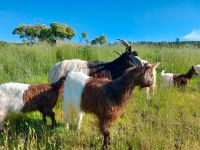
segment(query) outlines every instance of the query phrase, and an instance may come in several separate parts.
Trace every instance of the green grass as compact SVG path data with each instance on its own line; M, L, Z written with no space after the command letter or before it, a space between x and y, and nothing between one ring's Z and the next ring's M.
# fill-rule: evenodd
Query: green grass
M138 89L134 90L133 95L126 107L122 115L111 127L111 144L110 149L171 149L200 149L200 95L197 91L196 86L199 77L195 77L189 85L187 89L183 90L174 88L164 89L160 87L160 81L159 74L163 68L168 72L183 73L187 71L189 67L196 64L200 64L200 49L192 45L168 47L163 45L133 45L133 48L138 51L141 58L146 59L153 63L160 61L161 65L158 69L158 87L154 97L151 99L151 103L147 106L146 101L146 96L145 92ZM25 114L11 114L6 120L7 124L4 132L0 134L0 149L46 149L50 150L57 149L102 149L103 138L98 129L98 123L96 118L91 114L85 114L80 132L76 132L76 115L73 115L70 130L66 130L63 122L62 101L61 99L55 109L58 127L51 129L49 118L48 122L48 126L43 126L42 121L42 116L37 112ZM37 44L32 46L20 45L6 45L0 46L0 83L14 81L12 82L34 83L46 83L48 75L50 69L55 63L65 59L70 59L75 58L87 60L99 60L110 61L118 57L114 50L120 51L124 49L122 45L98 47L67 46L57 47L52 47L47 44Z

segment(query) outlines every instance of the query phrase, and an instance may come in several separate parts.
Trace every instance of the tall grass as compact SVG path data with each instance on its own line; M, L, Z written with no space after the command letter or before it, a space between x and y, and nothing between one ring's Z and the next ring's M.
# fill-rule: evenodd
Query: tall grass
M146 59L153 63L160 61L161 65L158 69L158 87L155 96L152 98L149 106L146 105L145 96L145 92L138 89L134 90L133 98L129 102L122 115L111 128L111 136L112 144L109 149L200 149L200 95L196 89L196 85L198 77L194 78L187 89L183 90L174 88L164 89L160 87L159 75L162 69L171 72L186 72L190 66L200 63L200 49L192 45L188 46L172 47L168 47L160 45L155 46L151 45L133 45L133 48L138 51L141 58ZM63 121L62 103L60 99L59 104L55 107L56 117L59 126L52 130L48 119L49 126L43 126L41 115L37 112L25 114L11 114L6 120L7 124L4 132L0 136L1 149L80 149L101 149L103 139L98 129L98 123L96 118L91 114L85 115L80 132L76 132L76 116L74 115L71 123L70 130L66 130ZM110 61L118 57L114 50L119 52L125 48L121 45L105 46L100 48L96 47L69 46L53 47L46 44L37 44L32 46L20 45L5 45L0 47L0 83L8 82L39 83L43 83L47 82L48 73L50 69L55 63L65 59L70 59L74 58L88 60L97 60Z

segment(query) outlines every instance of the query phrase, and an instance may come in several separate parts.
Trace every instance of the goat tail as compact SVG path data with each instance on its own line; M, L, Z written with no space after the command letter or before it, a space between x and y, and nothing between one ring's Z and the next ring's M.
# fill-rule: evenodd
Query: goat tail
M161 75L163 77L165 73L165 70L162 70Z

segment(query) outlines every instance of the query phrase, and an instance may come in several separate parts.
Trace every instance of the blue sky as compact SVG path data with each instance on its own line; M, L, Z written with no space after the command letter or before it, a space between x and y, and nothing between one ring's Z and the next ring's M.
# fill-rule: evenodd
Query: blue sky
M12 35L12 30L17 26L21 24L35 24L39 23L48 25L52 22L57 22L67 24L76 30L77 35L72 41L78 42L80 34L84 31L88 32L89 39L91 40L98 36L103 34L107 36L109 42L114 42L118 38L124 39L130 41L173 41L177 38L184 40L200 40L200 0L126 0L102 0L98 1L90 0L56 0L52 1L48 0L6 0L0 0L0 40L15 42L21 41L17 36Z

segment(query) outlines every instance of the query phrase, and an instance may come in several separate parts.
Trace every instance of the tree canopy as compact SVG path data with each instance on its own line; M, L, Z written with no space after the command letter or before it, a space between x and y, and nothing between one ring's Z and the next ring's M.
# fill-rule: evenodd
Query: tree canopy
M107 43L107 37L104 35L102 35L98 37L91 41L91 45L95 45L99 44L102 45L106 43Z
M24 40L26 39L29 42L35 42L36 40L43 41L51 42L52 43L53 41L60 40L68 39L71 40L76 34L75 30L69 26L65 25L66 24L61 24L54 22L52 22L49 27L45 25L40 24L32 25L20 25L14 29L12 33L15 34L20 35L18 36Z

